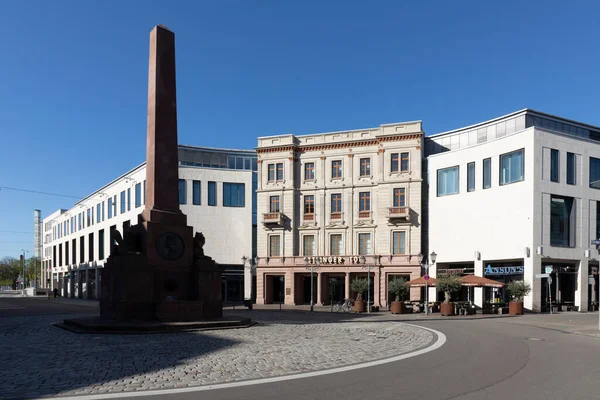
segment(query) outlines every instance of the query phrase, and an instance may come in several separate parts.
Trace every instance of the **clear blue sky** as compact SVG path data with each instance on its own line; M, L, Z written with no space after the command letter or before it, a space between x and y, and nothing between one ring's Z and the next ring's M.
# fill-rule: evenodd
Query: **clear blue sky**
M223 147L254 148L257 136L286 133L299 134L377 126L384 123L421 119L428 134L456 128L528 107L600 126L599 65L600 5L592 1L501 1L375 1L211 1L7 1L2 2L0 17L0 161L0 186L79 196L86 195L145 160L148 36L154 24L164 24L176 33L179 140L182 144ZM41 209L44 217L59 208L71 208L74 199L0 189L0 256L18 256L20 249L32 250L32 234L5 232L32 232L33 209Z

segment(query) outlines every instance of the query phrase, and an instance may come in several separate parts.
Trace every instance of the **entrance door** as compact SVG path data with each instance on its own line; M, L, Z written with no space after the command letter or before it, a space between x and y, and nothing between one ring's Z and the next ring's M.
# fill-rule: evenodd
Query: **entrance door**
M285 294L284 293L285 288L284 287L284 283L283 276L271 276L273 292L272 290L273 302L274 303L283 303Z
M345 282L345 277L330 277L329 280L329 286L330 294L331 298L334 303L344 301L344 294L345 290L344 286Z
M311 304L311 280L310 276L305 276L303 280L303 304ZM317 298L317 276L316 273L313 277L313 289L312 293L313 297L313 304L316 304Z

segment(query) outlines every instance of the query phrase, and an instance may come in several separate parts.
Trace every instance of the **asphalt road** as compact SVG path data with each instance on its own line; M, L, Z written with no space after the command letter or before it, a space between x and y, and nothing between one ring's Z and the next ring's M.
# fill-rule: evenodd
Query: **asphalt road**
M216 400L239 399L284 400L325 399L417 399L421 400L454 399L600 399L600 339L561 332L557 330L523 325L521 319L507 319L445 320L412 322L443 332L447 338L446 344L435 351L393 363L352 371L273 383L197 392L135 396L148 399L206 399ZM9 299L0 299L0 317L24 315L96 312L93 308L70 305L60 305L34 299L21 299L17 302ZM10 304L25 307L11 309Z

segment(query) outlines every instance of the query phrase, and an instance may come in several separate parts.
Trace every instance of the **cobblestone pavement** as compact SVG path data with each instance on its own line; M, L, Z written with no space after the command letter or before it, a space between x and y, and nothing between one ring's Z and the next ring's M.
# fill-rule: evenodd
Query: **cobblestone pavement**
M118 335L73 334L50 325L72 315L55 316L5 318L0 326L0 353L4 356L0 365L0 386L3 398L26 398L135 391L196 386L278 376L333 368L391 357L426 347L433 343L435 335L424 329L392 321L326 319L308 320L301 316L283 319L276 315L261 315L258 325L245 329L168 334Z

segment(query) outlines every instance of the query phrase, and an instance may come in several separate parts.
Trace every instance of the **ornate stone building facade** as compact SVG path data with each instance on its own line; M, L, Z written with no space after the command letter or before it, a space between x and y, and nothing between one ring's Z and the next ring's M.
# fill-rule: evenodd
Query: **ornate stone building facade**
M421 252L423 131L421 121L382 125L377 128L300 136L286 135L258 138L258 174L257 207L259 222L257 237L257 303L311 304L311 294L316 305L325 304L356 296L350 289L352 279L370 274L371 287L370 296L375 306L385 307L393 300L387 292L388 280L399 275L411 279L422 275L417 255ZM419 289L412 289L410 297L417 300L420 296Z

